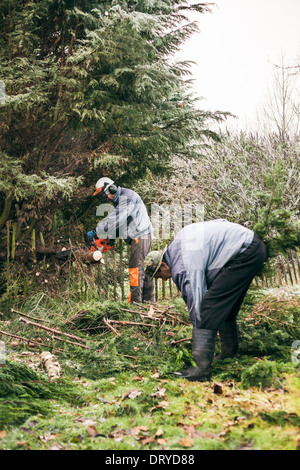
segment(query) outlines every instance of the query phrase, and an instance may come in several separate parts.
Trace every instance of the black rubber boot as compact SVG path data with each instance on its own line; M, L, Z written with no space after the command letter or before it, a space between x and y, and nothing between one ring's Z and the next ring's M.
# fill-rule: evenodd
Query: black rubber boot
M238 329L236 321L230 322L224 322L219 330L219 335L221 343L221 354L216 357L217 360L220 360L228 358L233 358L237 356L239 343L238 338Z
M178 377L192 381L198 381L202 382L210 380L210 366L214 356L215 347L215 343L217 332L216 330L203 329L193 328L193 339L192 350L194 362L196 363L197 367L191 366L187 369L180 372L173 373Z

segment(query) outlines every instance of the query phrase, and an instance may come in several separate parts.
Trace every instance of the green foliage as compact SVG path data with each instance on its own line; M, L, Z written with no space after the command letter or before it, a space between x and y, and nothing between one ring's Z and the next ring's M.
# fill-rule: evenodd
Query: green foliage
M209 119L222 119L222 113L203 113L190 93L190 85L188 80L189 64L176 61L171 56L197 28L196 22L188 21L187 11L194 10L203 13L209 9L203 4L189 6L187 1L161 2L117 1L43 0L38 2L13 0L4 0L2 7L0 22L0 56L1 78L6 86L6 100L1 106L0 129L1 146L0 150L4 163L0 176L9 175L9 179L0 188L0 207L2 199L3 225L10 214L21 221L35 216L43 227L58 207L64 204L64 197L73 197L76 190L79 198L74 200L72 208L87 195L77 191L79 183L89 187L103 171L110 171L113 177L129 184L143 176L149 167L153 173L162 174L170 170L170 159L174 154L189 158L199 153L198 142L209 134L208 125ZM36 210L30 212L29 201ZM16 201L19 207L14 211ZM66 212L71 209L65 205Z
M291 359L291 345L299 331L299 314L297 315L297 290L286 292L286 302L278 299L273 291L252 290L246 299L239 320L241 343L241 355L235 359L212 362L212 383L192 383L175 378L171 372L191 363L191 342L181 342L173 345L172 341L191 337L191 326L157 321L157 328L130 325L129 321L140 321L138 313L143 307L139 306L129 308L126 302L75 299L74 293L64 292L63 296L36 295L16 307L36 318L37 322L48 325L86 339L88 350L63 342L54 343L46 332L22 323L22 332L18 312L10 311L4 318L2 329L9 319L9 329L31 340L37 337L56 350L55 354L63 370L64 377L56 382L49 382L45 372L35 372L32 368L12 361L15 355L28 363L40 353L19 356L25 345L8 347L10 359L0 370L0 418L2 429L7 431L7 436L1 439L1 449L14 449L23 446L33 449L56 448L89 449L186 449L185 444L191 445L190 449L237 449L243 447L259 449L280 448L297 448L297 442L291 438L300 419L297 414L299 382L297 369ZM159 303L160 309L180 313L183 320L188 321L186 309L182 298L177 298ZM103 318L125 322L114 325L121 335L104 328ZM278 346L284 347L287 354L278 354ZM258 338L265 348L256 347ZM31 366L40 367L32 361ZM96 428L96 437L91 437Z
M294 301L290 300L288 287L285 293L285 288L273 289L260 289L252 288L248 292L244 301L242 309L239 315L240 351L241 355L264 355L280 361L290 362L291 358L291 344L300 336L299 311L299 303L297 293Z
M254 225L253 229L262 239L267 244L268 257L274 257L281 253L285 254L288 248L295 249L300 246L300 221L295 216L293 212L284 206L287 174L288 170L280 159L275 164L273 173L265 175L265 184L266 188L264 192L257 193L259 204L259 208L257 212L258 222Z
M6 193L17 201L25 199L35 198L30 202L32 203L43 197L51 199L60 195L68 198L80 182L80 178L75 179L74 177L56 177L43 172L40 175L34 174L27 175L22 172L22 162L4 154L0 154L1 161L0 176L0 192Z
M281 426L286 426L290 424L299 428L300 426L300 417L295 413L288 413L285 411L275 411L272 413L261 413L261 418L271 424Z
M74 385L67 381L62 380L56 383L49 382L47 377L42 376L34 371L26 365L7 362L0 370L0 426L7 426L16 425L24 422L24 420L33 415L39 414L46 416L52 411L51 400L57 400L61 402L67 401L80 404L80 399Z
M251 366L247 369L241 374L241 387L248 388L254 386L265 388L278 383L278 377L279 375L277 370L276 363L271 361L259 361Z

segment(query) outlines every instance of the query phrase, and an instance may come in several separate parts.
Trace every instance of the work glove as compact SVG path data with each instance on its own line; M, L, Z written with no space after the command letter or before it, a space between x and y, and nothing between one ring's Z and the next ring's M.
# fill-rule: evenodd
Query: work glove
M96 236L96 231L95 229L91 231L89 231L86 233L88 240L90 240Z

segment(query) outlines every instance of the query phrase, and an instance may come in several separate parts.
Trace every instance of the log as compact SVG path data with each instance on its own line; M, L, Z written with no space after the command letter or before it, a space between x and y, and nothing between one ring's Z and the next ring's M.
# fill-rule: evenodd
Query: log
M89 252L83 253L81 259L84 261L91 263L96 263L100 262L100 263L104 264L103 256L102 252L98 250L99 251ZM76 256L78 256L78 252L77 251Z
M104 264L103 255L101 251L100 250L94 251L89 251L82 249L75 248L73 249L63 249L60 251L55 253L55 255L58 259L65 260L69 258L70 256L74 256L75 258L84 262L91 263L96 263L100 262Z
M60 364L56 361L55 362L55 357L49 352L48 351L44 351L41 355L41 360L45 367L47 371L50 381L53 381L61 376L61 368Z
M33 254L32 250L25 249L21 250L16 250L14 253L14 260L23 261L27 259L32 260L40 260L46 257L55 257L61 260L67 260L70 256L74 256L75 258L84 262L93 264L101 262L100 263L104 264L103 255L101 251L93 251L91 252L80 248L78 249L63 249L59 251L53 249L53 248L46 247L44 248L36 248ZM8 258L8 254L0 251L0 261L6 261ZM10 252L9 257L10 259Z

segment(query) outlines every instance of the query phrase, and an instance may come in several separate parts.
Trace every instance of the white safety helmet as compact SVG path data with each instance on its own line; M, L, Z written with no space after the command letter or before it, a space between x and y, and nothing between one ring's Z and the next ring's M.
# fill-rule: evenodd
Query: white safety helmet
M114 181L107 177L101 177L96 183L95 188L96 190L93 195L95 196L102 192L106 194L107 194L108 190L108 188L114 184Z

